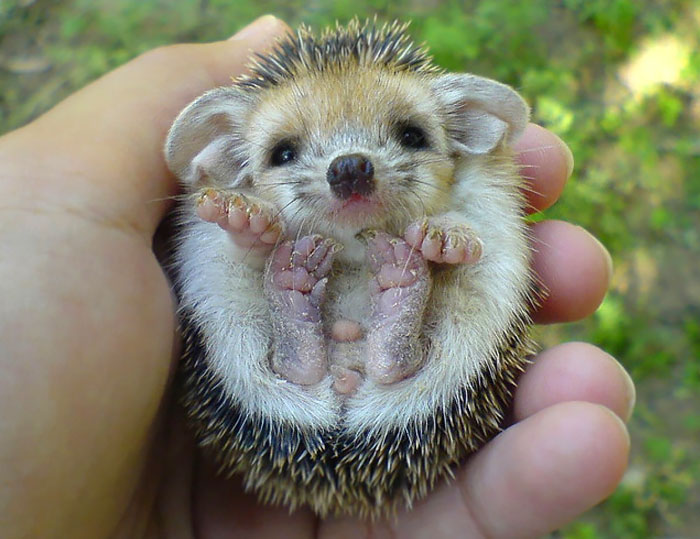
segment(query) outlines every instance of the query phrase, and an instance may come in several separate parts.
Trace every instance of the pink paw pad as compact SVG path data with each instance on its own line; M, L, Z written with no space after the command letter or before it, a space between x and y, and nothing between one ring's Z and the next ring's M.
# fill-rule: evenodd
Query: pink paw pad
M215 223L230 234L234 242L241 247L271 249L277 242L282 232L282 225L275 217L273 210L264 202L258 201L239 193L230 194L212 189L205 189L198 197L196 207L197 215L205 221Z
M349 396L355 393L363 380L362 374L355 370L333 365L330 370L334 380L333 383L333 389L339 394L345 396Z
M474 264L480 259L483 251L483 244L474 232L468 226L460 224L447 224L425 220L411 224L407 228L404 236L407 243L417 250L421 252L424 258L433 262L448 264Z
M402 239L393 237L383 232L373 232L368 240L368 249L367 253L370 267L374 274L370 282L370 291L375 299L376 314L390 316L396 313L400 308L401 303L410 295L415 293L412 286L420 279L424 279L427 269L419 252Z
M287 313L300 320L312 322L320 321L320 304L324 296L328 273L332 266L334 256L340 249L340 245L329 239L324 239L318 235L304 237L296 241L289 240L281 244L274 252L271 258L268 270L270 280L275 296L274 300L279 301Z

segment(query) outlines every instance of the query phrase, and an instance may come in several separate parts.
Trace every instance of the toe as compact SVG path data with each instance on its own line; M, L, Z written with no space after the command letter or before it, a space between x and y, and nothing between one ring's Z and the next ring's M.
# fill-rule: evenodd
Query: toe
M470 264L476 263L481 258L483 251L483 244L480 239L475 237L469 241L466 251L466 256L463 262Z
M273 284L280 289L295 290L303 292L307 292L311 291L316 281L309 274L304 268L294 267L293 269L280 271L273 274Z
M324 299L328 280L327 278L323 278L316 283L311 290L309 299L312 304L313 305L318 307Z
M421 245L421 251L425 259L435 262L442 262L442 235L438 229L430 229L427 233Z
M204 195L197 202L196 211L198 216L206 222L216 222L220 216L220 211L211 197Z
M417 249L419 249L425 237L427 226L427 221L423 220L418 222L413 223L407 227L404 236L405 239L408 244Z
M401 240L394 241L394 257L399 265L403 265L407 263L411 260L412 255L416 252L414 247L413 247L405 241Z
M408 286L416 281L416 274L411 270L401 266L386 264L381 267L381 268L377 276L377 281L381 288L384 289L395 287Z
M250 223L250 230L255 234L261 234L265 232L270 225L270 220L268 216L259 206L255 205L251 208L249 221Z
M394 250L394 246L393 237L388 234L381 232L377 232L374 236L369 239L367 245L368 249L367 253L372 269L375 273L379 271L384 264L396 264L396 258Z
M270 268L273 273L281 270L285 268L289 268L291 260L293 248L291 241L286 241L279 245L277 249L273 252Z
M342 246L330 239L327 239L319 246L322 256L311 272L317 278L325 277L330 271L332 267L336 253L342 249Z
M444 249L443 256L444 262L450 264L458 264L466 262L468 258L468 252L465 245L459 243L458 245Z
M234 232L240 232L246 229L248 225L248 215L244 208L241 208L231 204L226 221L222 227Z
M327 241L318 243L315 248L309 255L304 265L310 271L316 270L321 263L327 256L330 245Z
M277 222L273 222L260 236L260 242L269 245L274 245L277 241L281 234L281 225Z

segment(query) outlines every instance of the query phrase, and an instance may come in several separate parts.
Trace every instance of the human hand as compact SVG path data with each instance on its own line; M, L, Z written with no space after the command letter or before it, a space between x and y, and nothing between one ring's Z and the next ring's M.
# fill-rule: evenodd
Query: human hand
M31 124L0 139L0 232L3 248L0 270L3 302L0 311L0 410L0 527L7 536L78 537L165 535L284 537L360 535L503 537L536 536L564 524L611 492L624 470L629 442L623 422L631 411L634 392L628 377L611 357L592 346L578 343L562 345L541 353L521 381L513 407L513 424L470 460L451 484L443 486L396 521L372 524L346 519L318 522L309 512L259 506L235 481L216 477L206 463L200 463L166 388L177 356L173 299L166 279L152 249L153 236L177 188L164 163L161 143L178 110L209 87L226 84L244 65L250 49L261 50L287 28L280 21L265 18L228 41L204 45L179 45L151 51L86 87ZM610 275L607 253L586 231L562 222L546 221L533 226L537 252L533 264L551 293L535 316L539 322L576 320L590 314L603 298ZM525 174L533 176L529 199L533 208L543 209L556 200L568 175L566 150L554 135L531 125L519 144Z

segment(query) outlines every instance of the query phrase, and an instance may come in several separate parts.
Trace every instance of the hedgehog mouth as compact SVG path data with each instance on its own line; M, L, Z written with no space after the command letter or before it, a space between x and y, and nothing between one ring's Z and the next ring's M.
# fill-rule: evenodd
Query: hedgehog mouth
M344 201L342 205L342 209L353 208L353 207L370 205L374 203L369 196L357 193L353 193L349 198Z
M348 223L357 223L364 222L369 218L376 216L380 211L382 206L381 202L375 196L369 195L363 195L355 192L346 199L334 199L329 212L332 220Z

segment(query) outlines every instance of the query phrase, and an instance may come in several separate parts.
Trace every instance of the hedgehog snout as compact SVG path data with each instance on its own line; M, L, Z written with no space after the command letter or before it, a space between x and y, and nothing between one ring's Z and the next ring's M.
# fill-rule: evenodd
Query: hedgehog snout
M330 164L327 171L326 178L334 194L341 199L346 199L355 194L366 196L372 193L375 187L374 176L374 167L371 161L365 156L361 154L349 154L336 157Z

